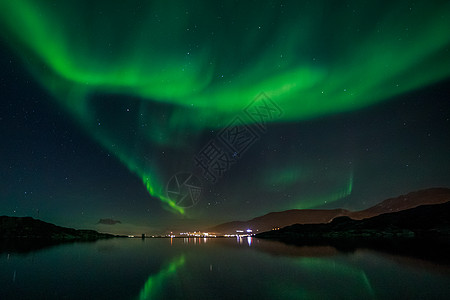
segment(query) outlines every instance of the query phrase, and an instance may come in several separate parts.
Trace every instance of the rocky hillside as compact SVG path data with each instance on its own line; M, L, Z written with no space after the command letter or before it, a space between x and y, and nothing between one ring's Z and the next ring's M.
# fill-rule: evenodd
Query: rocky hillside
M16 217L0 216L0 239L4 240L9 239L37 239L73 241L78 240L94 240L113 237L113 235L100 233L93 230L79 230L57 226L53 224L45 222L29 217Z

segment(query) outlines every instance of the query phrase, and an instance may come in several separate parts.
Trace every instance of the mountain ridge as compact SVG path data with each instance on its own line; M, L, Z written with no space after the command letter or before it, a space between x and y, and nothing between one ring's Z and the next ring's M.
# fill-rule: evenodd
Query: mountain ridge
M372 217L359 220L354 220L347 216L338 217L329 223L321 224L296 224L288 226L276 231L269 231L255 235L256 237L263 238L273 238L283 240L333 239L352 238L392 238L396 237L405 238L437 238L441 237L448 238L450 235L450 201L445 203L424 205L396 212L382 214Z
M433 204L440 204L450 201L450 189L439 187L431 188L419 190L395 197L388 198L366 209L358 211L352 211L344 209L294 209L277 212L270 212L264 215L245 221L233 221L220 224L209 228L205 231L223 234L234 234L238 230L252 229L254 233L267 231L281 228L295 224L315 224L328 223L337 217L346 216L356 220L360 220L373 217L385 213L396 212L424 205Z
M54 240L52 241L90 241L94 240L114 237L114 235L102 233L92 230L79 230L71 228L63 227L50 223L35 219L31 217L20 217L0 216L0 240L27 239Z

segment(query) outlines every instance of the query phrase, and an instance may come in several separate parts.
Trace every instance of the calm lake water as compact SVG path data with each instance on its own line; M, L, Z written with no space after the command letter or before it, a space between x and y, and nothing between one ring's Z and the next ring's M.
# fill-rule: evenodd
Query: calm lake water
M448 299L450 295L450 273L447 267L422 260L386 254L364 249L348 253L337 252L334 247L305 247L289 246L282 243L251 238L235 239L138 239L125 238L86 243L65 244L23 253L3 249L0 255L0 299Z

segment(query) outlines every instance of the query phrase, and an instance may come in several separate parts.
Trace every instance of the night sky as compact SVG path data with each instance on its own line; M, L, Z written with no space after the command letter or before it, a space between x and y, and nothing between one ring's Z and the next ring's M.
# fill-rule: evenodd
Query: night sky
M0 2L0 135L0 215L31 216L63 226L94 229L116 233L154 233L174 230L193 230L231 220L245 220L273 211L308 208L329 208L364 209L387 198L429 187L450 186L450 1L65 1L15 0Z

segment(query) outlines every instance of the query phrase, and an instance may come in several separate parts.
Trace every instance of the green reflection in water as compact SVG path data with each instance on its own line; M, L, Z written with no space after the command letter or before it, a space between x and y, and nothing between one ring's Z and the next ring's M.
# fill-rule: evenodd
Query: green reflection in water
M351 298L372 299L376 298L374 290L365 272L349 264L339 263L336 259L316 258L301 258L298 262L298 267L308 277L302 279L301 284L295 280L288 283L284 283L276 287L275 294L282 294L291 298L300 299L311 299L335 297ZM336 289L334 292L333 287Z
M138 298L139 300L148 299L158 299L159 295L161 294L161 290L164 285L171 276L174 275L178 268L185 264L185 256L183 255L173 260L164 268L158 273L154 275L149 276L142 289Z

